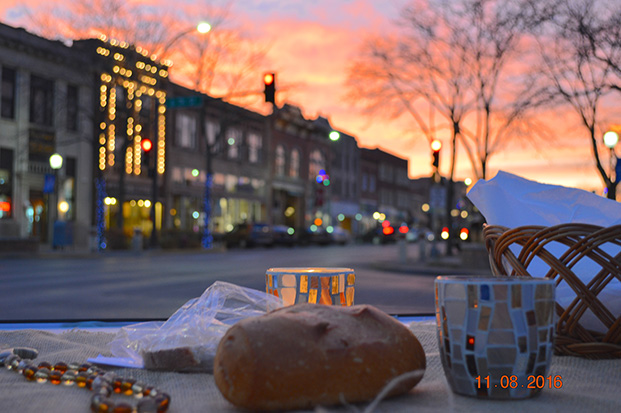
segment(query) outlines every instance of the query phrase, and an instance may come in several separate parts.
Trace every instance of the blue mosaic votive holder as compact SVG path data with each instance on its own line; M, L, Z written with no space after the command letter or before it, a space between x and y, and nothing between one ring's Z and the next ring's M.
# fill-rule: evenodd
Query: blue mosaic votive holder
M437 332L441 360L448 383L454 393L467 396L496 399L521 399L535 396L549 384L553 389L555 378L547 376L552 355L555 325L555 285L553 279L525 277L498 277L480 278L453 276L439 276L435 281Z
M343 306L354 306L355 280L355 274L352 268L306 267L290 267L288 268L271 268L266 271L266 293L281 297L285 306L300 303L312 303Z

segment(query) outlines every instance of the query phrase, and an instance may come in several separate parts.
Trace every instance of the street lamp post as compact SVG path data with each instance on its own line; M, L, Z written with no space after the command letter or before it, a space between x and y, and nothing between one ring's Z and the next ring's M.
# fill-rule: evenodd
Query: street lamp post
M50 166L54 172L54 190L53 188L54 199L50 206L50 219L52 226L52 247L54 244L55 222L58 216L58 170L62 167L63 163L63 158L59 153L55 153L50 156L49 161Z
M619 160L616 155L615 148L619 140L619 136L617 132L611 130L604 133L603 138L604 145L609 148L610 154L610 178L611 186L608 190L609 198L616 198L616 190L614 190L621 177Z
M195 26L190 27L190 28L179 33L172 38L162 49L161 55L165 55L169 48L179 40L185 36L195 31L201 34L205 34L211 31L211 25L205 21L201 21Z

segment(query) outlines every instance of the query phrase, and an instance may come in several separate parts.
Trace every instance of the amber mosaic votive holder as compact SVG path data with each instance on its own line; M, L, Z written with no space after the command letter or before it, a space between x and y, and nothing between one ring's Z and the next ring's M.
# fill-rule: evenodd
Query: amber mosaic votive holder
M271 268L266 271L266 293L282 298L285 306L300 303L315 303L328 305L349 306L354 305L355 281L355 274L352 268L306 267L290 267L288 268Z
M437 332L441 360L448 383L454 393L467 396L496 399L522 399L534 396L549 384L554 387L554 378L547 376L553 351L554 329L555 284L553 279L525 277L496 277L480 278L453 276L439 276L435 281Z

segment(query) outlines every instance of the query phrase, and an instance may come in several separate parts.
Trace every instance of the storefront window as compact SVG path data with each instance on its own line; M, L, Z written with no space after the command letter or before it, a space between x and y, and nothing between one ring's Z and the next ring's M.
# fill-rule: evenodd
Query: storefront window
M0 151L0 219L11 218L13 205L12 204L12 180L13 158L13 150L1 148Z

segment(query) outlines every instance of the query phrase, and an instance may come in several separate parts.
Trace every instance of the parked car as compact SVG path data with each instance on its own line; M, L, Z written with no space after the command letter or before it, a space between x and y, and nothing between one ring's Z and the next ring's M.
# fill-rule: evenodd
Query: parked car
M229 248L237 247L244 248L258 246L263 246L270 247L274 245L274 237L272 229L269 225L261 223L241 223L232 228L234 229L224 235L224 241L228 249Z
M406 235L406 240L409 242L417 242L420 240L430 241L429 242L433 241L435 237L433 233L430 229L426 228L411 228Z
M325 229L320 227L313 231L309 228L305 228L298 231L299 234L298 239L298 243L301 245L330 245L333 241L332 236Z
M386 244L393 243L397 241L397 235L396 231L386 234L381 226L372 229L368 231L362 235L362 242L366 243L381 244Z
M332 232L330 235L332 239L332 242L340 245L344 245L350 242L352 237L351 236L350 232L341 227L334 227Z
M297 244L298 240L298 233L291 227L284 225L274 225L272 229L274 244L276 245L293 246Z

